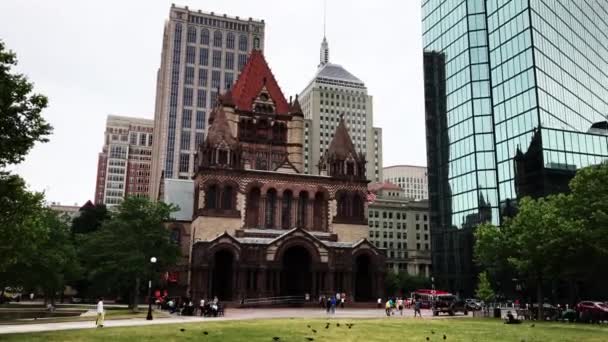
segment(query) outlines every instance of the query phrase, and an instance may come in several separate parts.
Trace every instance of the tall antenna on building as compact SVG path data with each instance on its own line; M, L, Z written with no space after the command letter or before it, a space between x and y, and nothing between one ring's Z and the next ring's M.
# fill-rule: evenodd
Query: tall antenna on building
M327 4L327 0L324 0L323 22L323 29L324 39L326 35L326 20Z

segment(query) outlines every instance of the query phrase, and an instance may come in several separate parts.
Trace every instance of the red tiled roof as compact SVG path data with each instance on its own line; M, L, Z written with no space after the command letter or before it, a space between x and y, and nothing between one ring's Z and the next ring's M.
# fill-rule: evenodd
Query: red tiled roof
M237 108L245 110L251 110L254 98L258 96L262 88L266 86L270 96L276 105L276 112L280 114L287 114L289 111L289 105L283 94L262 53L258 50L253 50L250 55L247 62L244 67L232 90L232 96Z

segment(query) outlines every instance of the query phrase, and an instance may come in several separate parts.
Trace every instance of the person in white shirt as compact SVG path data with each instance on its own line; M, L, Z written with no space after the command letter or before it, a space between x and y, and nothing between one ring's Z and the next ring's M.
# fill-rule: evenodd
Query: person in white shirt
M100 297L97 304L97 313L96 326L99 327L103 327L104 325L104 315L105 317L103 302L103 298Z
M200 316L203 316L204 314L205 301L206 300L202 299L201 298L199 306L200 312Z

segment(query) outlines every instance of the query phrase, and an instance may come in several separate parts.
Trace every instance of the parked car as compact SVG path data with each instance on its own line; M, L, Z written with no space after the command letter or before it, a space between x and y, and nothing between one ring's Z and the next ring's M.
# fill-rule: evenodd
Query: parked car
M560 317L560 313L558 308L555 306L544 302L543 307L543 319L541 320L556 320ZM530 307L530 312L531 318L536 320L537 319L538 309L538 305L537 303L533 303Z
M584 322L596 322L606 320L608 320L608 305L602 302L588 301L581 301L576 306L576 310L579 315L579 319Z
M482 309L482 303L480 300L474 299L466 299L465 302L465 304L468 310L473 311L478 311Z
M441 295L436 297L433 303L432 310L434 316L438 316L440 312L441 313L447 313L452 316L457 312L463 312L465 316L469 313L465 301L458 299L452 295Z

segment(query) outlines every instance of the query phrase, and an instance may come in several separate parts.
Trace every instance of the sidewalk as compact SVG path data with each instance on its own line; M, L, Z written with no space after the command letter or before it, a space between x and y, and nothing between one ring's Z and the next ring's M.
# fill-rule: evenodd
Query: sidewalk
M173 316L169 318L160 318L148 321L143 318L139 318L116 320L106 320L103 328L169 324L222 321L233 320L265 319L276 318L328 318L332 319L339 318L387 318L384 309L338 309L335 314L330 316L323 309L307 309L289 308L271 309L227 309L226 316L214 318L193 316ZM78 329L96 329L94 321L80 321L76 322L46 323L30 324L0 325L0 334L52 331ZM398 319L413 318L413 310L405 310L402 317L397 311L395 316L391 316L390 319ZM421 310L425 319L434 319L430 310Z

